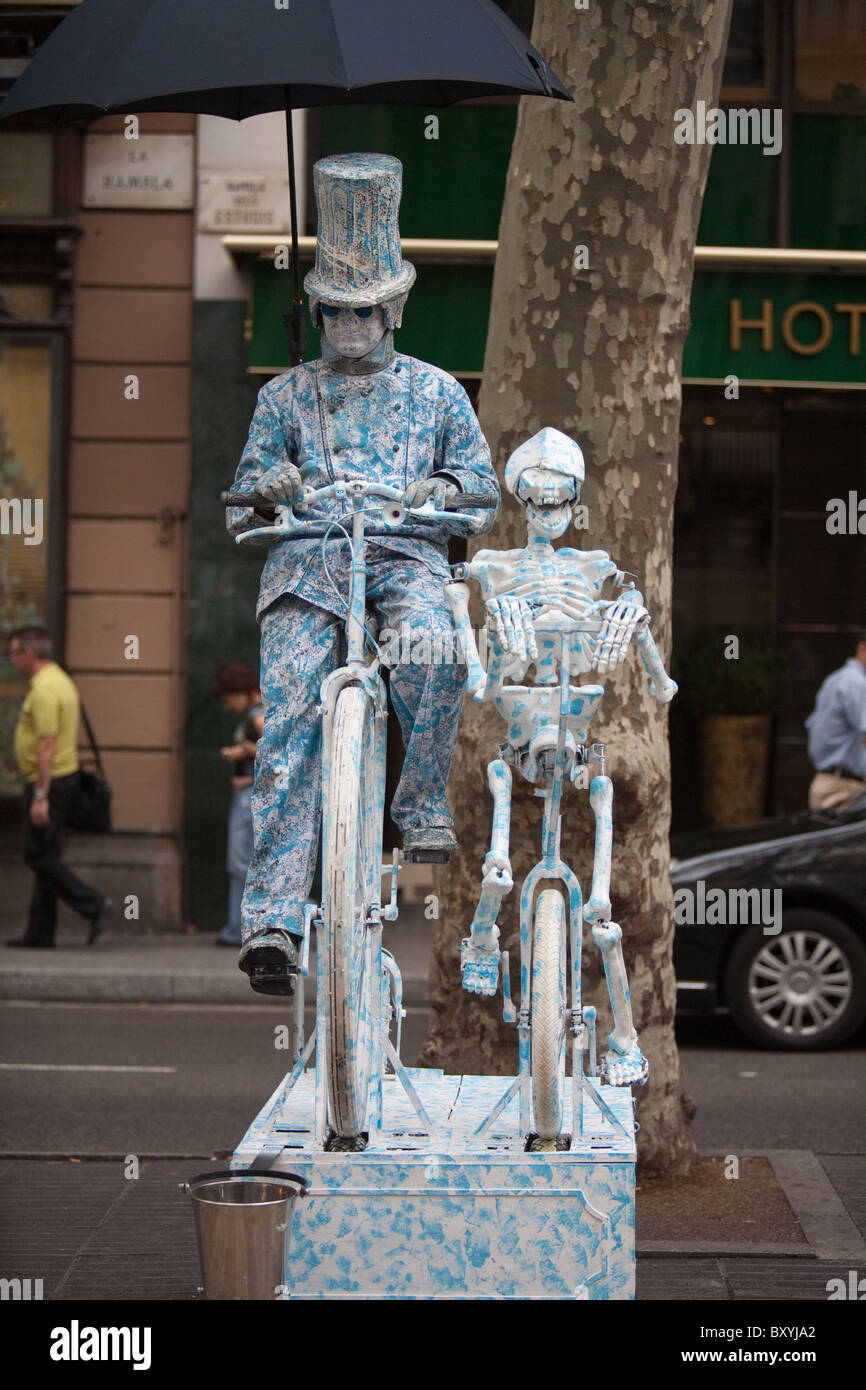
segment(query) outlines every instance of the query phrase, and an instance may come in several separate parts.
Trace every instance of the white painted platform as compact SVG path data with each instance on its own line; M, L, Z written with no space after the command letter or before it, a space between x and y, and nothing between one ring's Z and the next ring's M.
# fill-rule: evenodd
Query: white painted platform
M427 1134L396 1076L383 1082L383 1122L362 1153L323 1152L314 1135L313 1071L303 1074L287 1101L284 1081L254 1121L232 1158L232 1168L297 1172L311 1183L309 1195L293 1204L292 1240L285 1280L290 1298L475 1299L630 1299L634 1297L634 1107L629 1089L604 1086L600 1091L625 1134L584 1098L584 1141L562 1152L526 1152L515 1096L482 1140L472 1137L513 1078L446 1076L435 1070L414 1069L408 1072L435 1129ZM571 1132L571 1085L566 1084L564 1133Z

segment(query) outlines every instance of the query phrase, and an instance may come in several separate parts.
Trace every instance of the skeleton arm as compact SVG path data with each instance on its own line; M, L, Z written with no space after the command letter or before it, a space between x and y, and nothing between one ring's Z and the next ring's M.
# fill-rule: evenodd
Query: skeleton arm
M486 676L482 666L469 617L468 608L470 591L468 585L462 582L453 582L445 585L445 594L451 609L459 642L468 668L468 690L474 695L484 691L486 683Z
M596 639L596 669L600 676L613 670L624 661L633 640L636 641L642 664L652 678L649 695L659 703L669 703L677 691L677 686L667 674L650 630L649 613L643 605L643 595L633 587L628 587L616 600L602 601L599 605L602 628Z

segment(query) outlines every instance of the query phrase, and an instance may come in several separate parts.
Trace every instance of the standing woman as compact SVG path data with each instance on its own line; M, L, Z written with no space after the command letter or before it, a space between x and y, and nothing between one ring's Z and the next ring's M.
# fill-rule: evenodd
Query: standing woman
M226 663L220 667L213 680L212 691L227 711L242 717L234 733L234 743L221 749L221 757L231 765L232 799L229 813L226 868L229 876L229 906L227 922L218 936L216 944L235 946L241 945L241 906L246 876L253 850L253 827L251 805L256 747L263 730L263 709L260 690L255 675L241 663Z

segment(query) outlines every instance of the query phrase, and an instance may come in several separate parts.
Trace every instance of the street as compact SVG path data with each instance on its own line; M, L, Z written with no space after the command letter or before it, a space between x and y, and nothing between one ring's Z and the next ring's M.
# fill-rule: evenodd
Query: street
M5 1154L75 1156L228 1156L287 1070L287 1053L274 1045L287 1011L276 1006L86 1005L5 1001L0 1007L3 1109L0 1121L0 1149ZM749 1049L725 1018L689 1018L679 1023L681 1055L690 1090L699 1107L693 1131L702 1152L740 1153L761 1149L809 1149L822 1154L866 1154L866 1098L863 1085L865 1031L847 1047L830 1053L787 1054ZM410 1008L404 1026L403 1061L415 1062L425 1035L425 1009Z
M0 1127L0 1221L3 1267L44 1281L46 1299L189 1301L200 1281L191 1211L177 1184L202 1171L224 1168L231 1153L286 1071L287 1053L274 1045L286 1016L284 1008L253 1005L90 1004L6 1001L0 1007L3 1111ZM693 1018L680 1020L681 1053L698 1112L694 1130L701 1152L746 1155L752 1150L813 1150L823 1165L819 1203L838 1189L861 1233L866 1225L864 1166L863 1034L838 1053L794 1055L748 1050L725 1018ZM637 1298L653 1300L824 1299L828 1278L845 1275L851 1260L787 1258L762 1259L732 1245L728 1254L683 1247L680 1259L647 1249L637 1262ZM402 1053L407 1064L415 1061L425 1033L425 1009L408 1010Z

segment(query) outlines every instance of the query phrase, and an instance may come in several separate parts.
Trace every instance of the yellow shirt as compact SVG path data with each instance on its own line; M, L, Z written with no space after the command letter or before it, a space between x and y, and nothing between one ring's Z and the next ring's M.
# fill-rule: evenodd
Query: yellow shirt
M79 714L79 697L75 685L57 663L51 661L32 676L19 715L14 737L14 750L19 769L30 783L36 780L38 764L38 741L40 737L53 736L56 740L52 777L66 776L78 769L77 745Z

